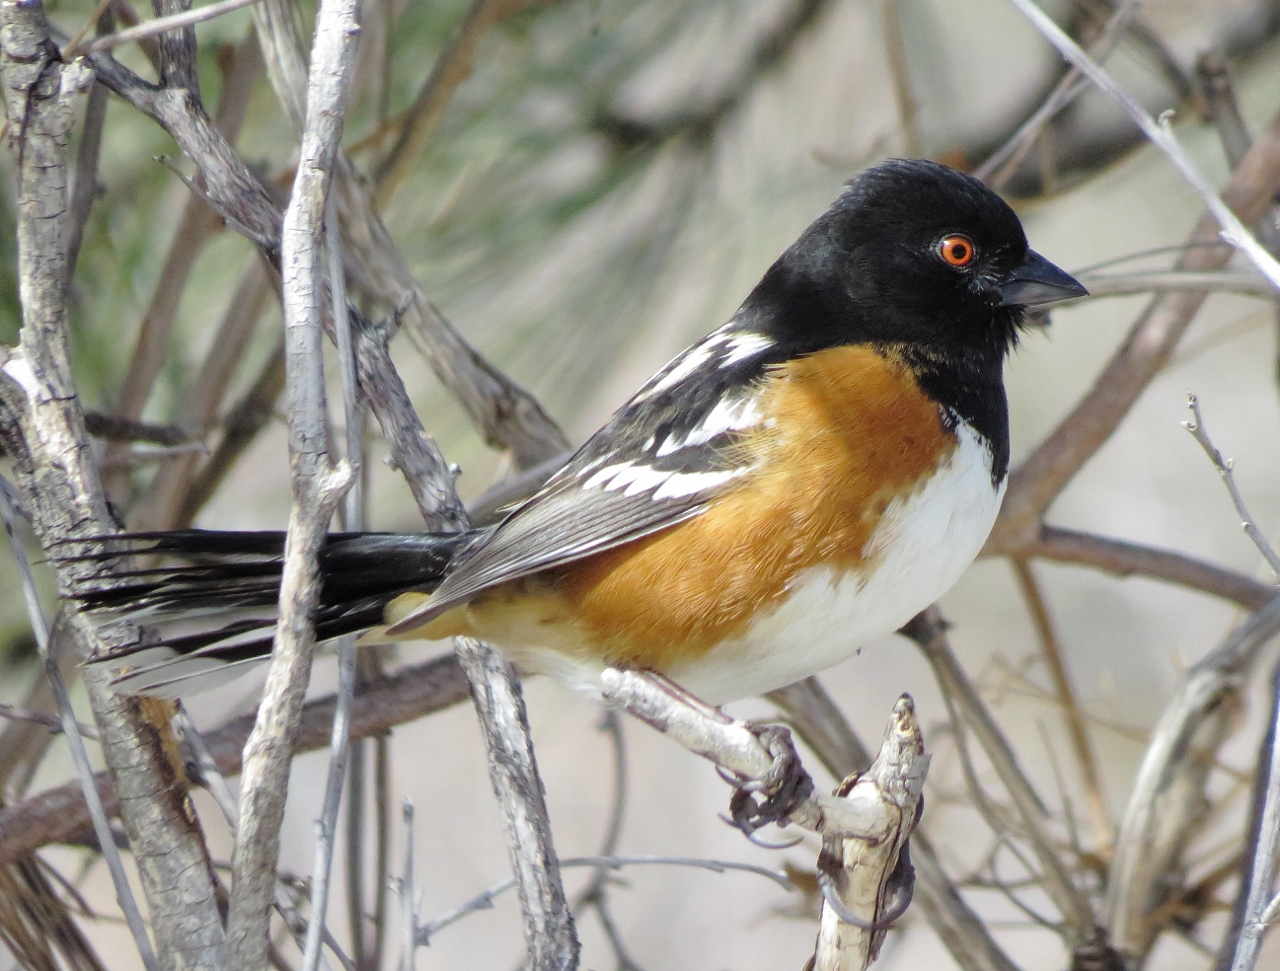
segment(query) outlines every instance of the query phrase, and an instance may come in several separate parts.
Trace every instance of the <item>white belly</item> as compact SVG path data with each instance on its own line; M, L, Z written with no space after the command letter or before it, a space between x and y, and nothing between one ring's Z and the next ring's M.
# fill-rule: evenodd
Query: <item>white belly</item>
M769 615L757 621L742 639L722 643L700 658L668 673L675 681L710 703L718 704L780 688L845 660L866 642L892 632L945 593L956 582L983 546L999 509L1005 483L993 488L990 453L984 442L963 423L958 429L959 445L948 461L919 491L890 505L872 538L869 551L876 565L869 575L820 567L805 571L792 582L788 598Z

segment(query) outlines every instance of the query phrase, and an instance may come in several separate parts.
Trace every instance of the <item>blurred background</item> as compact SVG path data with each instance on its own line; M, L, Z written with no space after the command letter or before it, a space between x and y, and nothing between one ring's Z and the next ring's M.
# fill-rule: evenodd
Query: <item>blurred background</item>
M1060 58L1004 0L513 0L479 38L470 75L456 88L425 145L396 153L397 126L470 9L464 0L368 0L345 140L416 280L464 338L536 396L576 444L673 354L726 319L766 267L859 170L889 155L927 156L972 170L1008 140L1064 74ZM289 502L284 423L270 416L216 476L207 472L235 405L269 380L280 329L278 302L249 243L204 215L174 171L190 171L165 133L131 108L108 98L95 201L74 280L74 359L85 408L189 429L200 447L104 449L113 500L135 528L203 474L208 502L189 510L201 527L284 528ZM1050 509L1049 522L1180 551L1269 581L1215 472L1181 424L1192 390L1264 534L1280 534L1280 417L1274 300L1213 294L1172 360L1121 427ZM998 185L1021 214L1033 247L1071 272L1169 268L1204 204L1117 110L1091 90L1055 119ZM1242 614L1231 604L1169 585L1059 565L1036 564L1103 770L1106 820L1121 813L1147 739L1180 673L1218 643ZM612 916L635 968L723 971L801 967L814 945L813 903L752 875L652 867L622 870L609 896ZM1141 6L1106 62L1118 81L1154 112L1173 109L1176 136L1216 185L1229 173L1218 132L1205 118L1193 67L1204 51L1223 52L1248 126L1259 132L1280 108L1280 5L1271 0L1155 0ZM508 875L508 861L472 709L464 705L393 732L389 800L416 804L416 878L424 917L447 911ZM981 560L942 602L954 643L1047 802L1094 841L1025 604L1006 561ZM628 784L619 853L704 857L812 869L815 843L775 852L754 847L718 819L730 792L709 766L638 724L624 724ZM934 758L925 824L954 879L978 875L992 846L967 798L944 708L927 664L908 642L893 636L822 677L864 739L878 740L899 693L914 695ZM1030 331L1007 367L1015 465L1087 391L1148 298L1145 294L1084 301L1054 311L1050 328ZM536 679L525 688L560 854L597 852L614 794L611 746L594 705ZM250 85L237 148L284 197L297 148L256 58L249 14L242 10L198 27L202 89L210 111L236 85ZM462 472L458 489L469 500L512 470L504 456L488 448L403 334L392 348L425 425ZM512 968L522 955L518 908L511 893L439 934L418 956L418 968ZM1033 887L1015 896L975 885L965 895L1022 968L1065 967L1051 904ZM1190 857L1205 872L1227 860L1243 821L1265 704L1242 709L1216 785L1215 819ZM59 847L43 853L104 917L81 921L108 968L137 967L103 870L86 851ZM306 874L328 758L312 753L295 761L281 868ZM0 609L0 699L20 705L37 673L24 611L7 563ZM367 468L371 529L416 529L415 504L371 422ZM1225 919L1211 914L1195 928L1161 936L1149 966L1176 971L1208 967ZM914 913L889 936L879 968L953 967L939 940ZM201 428L190 428L193 388L238 313L243 349ZM189 701L200 726L212 728L256 702L252 679ZM1044 3L1057 21L1087 43L1116 9L1108 0ZM172 323L152 383L130 384L144 320ZM625 967L592 914L580 918L585 968ZM0 342L13 343L20 318L11 251L0 264ZM57 740L7 801L71 777ZM95 12L88 0L59 0L48 13L70 35ZM215 857L227 859L231 842L210 803L196 796ZM0 247L13 247L11 180L0 198ZM318 662L313 694L334 689L332 658ZM388 664L423 659L443 645L407 645ZM118 48L117 57L148 77L154 74L136 47ZM774 709L759 701L733 707L737 715L768 716ZM341 942L347 933L335 905L329 923ZM567 873L571 896L590 872ZM393 860L405 835L392 829Z

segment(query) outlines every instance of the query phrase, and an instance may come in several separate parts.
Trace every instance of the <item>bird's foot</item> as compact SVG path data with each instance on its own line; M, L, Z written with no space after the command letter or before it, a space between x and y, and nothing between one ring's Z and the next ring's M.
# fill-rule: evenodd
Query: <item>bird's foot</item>
M803 766L794 745L789 729L783 726L770 725L751 728L752 732L772 758L771 767L758 777L750 778L722 771L722 776L736 788L730 800L728 821L755 842L755 832L770 824L785 824L791 812L813 794L813 781Z

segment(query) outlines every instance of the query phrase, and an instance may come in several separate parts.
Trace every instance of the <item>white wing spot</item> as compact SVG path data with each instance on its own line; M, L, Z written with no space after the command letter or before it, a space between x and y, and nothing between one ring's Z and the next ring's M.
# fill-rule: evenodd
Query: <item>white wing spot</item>
M695 494L712 488L730 480L748 471L747 467L711 472L681 473L673 473L666 481L651 497L655 500L674 498Z
M670 472L656 470L644 465L633 465L616 476L606 487L606 491L616 491L623 490L625 496L635 496L652 490L666 481L671 474Z
M757 396L753 395L745 398L721 400L698 424L682 435L673 435L665 439L655 454L660 458L686 447L705 444L721 434L751 427L759 422L761 417Z
M607 466L585 479L582 484L583 489L607 488L610 480L631 466L629 462Z
M725 357L720 361L720 367L727 367L746 359L770 347L773 342L766 336L750 332L739 332L730 334L724 342L726 349Z
M715 343L707 339L703 342L692 347L668 366L669 370L655 379L635 396L634 401L641 401L677 385L696 371L711 359Z

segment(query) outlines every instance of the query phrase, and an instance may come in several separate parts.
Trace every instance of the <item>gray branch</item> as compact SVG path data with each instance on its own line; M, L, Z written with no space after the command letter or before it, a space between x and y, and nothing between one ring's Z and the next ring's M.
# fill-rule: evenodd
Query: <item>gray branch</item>
M226 963L229 968L256 969L267 966L269 917L275 894L275 875L291 755L291 738L299 722L316 639L311 618L320 592L317 558L330 518L353 476L347 462L332 463L327 453L321 314L324 272L320 254L328 185L342 134L343 100L354 62L358 0L330 0L322 6L317 20L299 165L282 235L289 443L293 499L286 544L274 654L255 727L247 745L242 783L241 814L233 861L234 880L228 909Z

